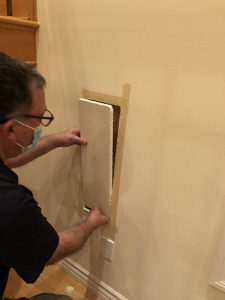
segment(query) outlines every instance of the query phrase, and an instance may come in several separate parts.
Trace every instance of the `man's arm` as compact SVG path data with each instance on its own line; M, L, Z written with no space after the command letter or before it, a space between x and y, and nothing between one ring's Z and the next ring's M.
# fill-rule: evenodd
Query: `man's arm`
M96 206L91 212L89 216L86 221L80 223L71 228L66 230L59 233L59 242L57 247L51 258L49 260L47 264L53 264L59 261L65 257L72 254L80 249L85 243L87 239L91 234L94 230L103 225L108 223L109 221L106 216L105 217Z
M15 168L24 165L37 158L56 148L61 147L67 147L76 144L80 145L88 143L85 139L80 137L80 130L76 128L73 128L66 131L46 136L42 137L37 145L32 149L31 149L25 153L18 156L17 157L8 159L6 163L9 168Z

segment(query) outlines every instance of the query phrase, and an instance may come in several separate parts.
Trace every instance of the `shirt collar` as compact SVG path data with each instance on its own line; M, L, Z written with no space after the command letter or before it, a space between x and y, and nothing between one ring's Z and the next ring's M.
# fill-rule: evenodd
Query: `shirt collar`
M5 165L3 161L0 158L0 178L1 180L8 181L14 183L18 183L18 177L16 173L12 171L9 167Z

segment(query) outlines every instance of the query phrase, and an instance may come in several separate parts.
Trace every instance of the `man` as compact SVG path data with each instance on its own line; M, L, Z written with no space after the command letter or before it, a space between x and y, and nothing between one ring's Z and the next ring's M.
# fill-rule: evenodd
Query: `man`
M81 138L78 129L72 129L66 132L40 138L42 126L48 126L54 119L53 115L46 107L44 91L45 79L36 71L23 62L0 53L0 299L2 298L7 281L10 268L12 268L28 283L34 282L47 264L52 264L80 249L93 231L100 226L105 224L109 221L97 208L93 209L85 221L71 228L58 233L54 229L43 215L30 190L18 183L18 176L9 168L19 166L59 146L69 146L75 144L86 144L85 139ZM60 299L58 295L50 294L48 299ZM46 295L39 295L36 299L45 299Z

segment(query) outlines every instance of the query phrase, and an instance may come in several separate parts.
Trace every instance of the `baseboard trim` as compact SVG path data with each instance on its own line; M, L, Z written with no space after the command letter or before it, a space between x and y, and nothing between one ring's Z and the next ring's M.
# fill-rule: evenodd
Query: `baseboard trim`
M103 300L129 300L123 296L102 281L97 278L89 273L88 271L78 264L73 261L72 259L68 258L66 258L60 262L60 265L68 272L74 277L76 278L85 284L95 292L97 293L99 297Z

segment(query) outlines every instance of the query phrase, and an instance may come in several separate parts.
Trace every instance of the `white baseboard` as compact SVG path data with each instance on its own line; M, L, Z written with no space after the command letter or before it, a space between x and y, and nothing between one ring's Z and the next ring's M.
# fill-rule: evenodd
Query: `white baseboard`
M60 265L74 277L81 281L82 282L95 292L97 293L101 300L129 300L123 296L102 281L97 278L89 273L89 272L71 259L70 258L66 258L60 262Z

